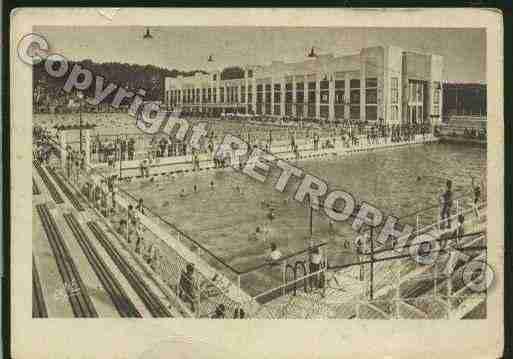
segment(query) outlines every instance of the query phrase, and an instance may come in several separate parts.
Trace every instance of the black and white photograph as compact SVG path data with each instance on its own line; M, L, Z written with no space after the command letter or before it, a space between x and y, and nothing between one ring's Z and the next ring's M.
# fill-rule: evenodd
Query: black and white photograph
M322 25L273 26L265 25L162 25L150 21L116 25L35 23L30 32L18 34L12 55L32 80L18 85L28 99L23 105L27 123L23 147L31 146L31 156L24 157L32 185L22 215L31 219L24 231L31 255L32 319L39 323L64 318L80 326L84 318L124 320L137 317L142 326L147 319L302 320L343 320L344 325L416 321L450 327L455 323L487 323L497 299L490 300L490 294L499 289L500 273L494 264L500 244L496 219L489 224L489 201L497 218L498 197L489 197L489 186L496 191L496 148L490 152L490 123L498 123L497 105L489 103L489 92L497 93L498 83L489 83L489 40L486 27L372 25L372 15L364 26ZM123 9L105 9L103 18L119 16Z

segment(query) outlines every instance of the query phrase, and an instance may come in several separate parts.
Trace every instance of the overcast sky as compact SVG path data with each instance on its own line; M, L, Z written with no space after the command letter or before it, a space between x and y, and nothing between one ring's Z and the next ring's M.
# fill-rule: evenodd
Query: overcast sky
M444 79L452 81L485 81L486 53L485 31L478 29L438 29L330 28L298 28L222 27L151 27L152 40L143 40L144 27L43 27L34 30L46 36L52 50L74 60L90 59L97 62L124 62L144 65L151 64L168 68L182 70L221 68L228 66L250 64L260 65L269 63L273 60L302 61L310 47L315 46L318 53L333 53L337 55L357 53L360 48L378 45L394 45L407 49L444 55ZM211 63L206 61L210 53L214 56L215 62Z

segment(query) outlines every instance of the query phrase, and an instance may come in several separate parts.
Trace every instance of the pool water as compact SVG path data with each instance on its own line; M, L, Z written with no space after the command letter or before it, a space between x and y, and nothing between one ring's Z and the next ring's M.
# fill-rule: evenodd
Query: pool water
M144 200L145 205L202 244L241 272L264 262L271 242L276 243L284 256L307 248L310 238L309 210L302 204L291 200L300 182L291 180L283 194L272 188L281 172L273 170L266 183L261 183L241 173L233 171L221 171L182 175L174 178L152 182L145 180L123 185L124 189ZM357 202L365 201L382 210L384 214L405 217L401 223L415 224L416 216L409 215L434 204L434 210L421 214L420 219L423 224L433 223L439 215L436 205L448 179L452 179L454 195L471 191L471 176L475 178L476 184L484 177L486 162L486 148L463 145L433 144L363 153L324 161L303 161L296 164L307 172L327 181L331 189L341 189L352 194ZM335 233L330 232L327 217L321 213L313 212L313 242L333 241L337 247L347 239L351 244L355 235L348 222L336 224ZM267 228L267 241L253 239L256 227ZM354 260L349 252L335 259L341 263ZM276 215L271 225L267 218L269 207L273 207ZM196 184L198 192L193 192ZM183 189L185 196L179 195Z

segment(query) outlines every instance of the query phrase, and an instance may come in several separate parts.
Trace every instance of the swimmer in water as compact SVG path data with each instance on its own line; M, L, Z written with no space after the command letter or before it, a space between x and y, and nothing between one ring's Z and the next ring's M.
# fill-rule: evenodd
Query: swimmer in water
M421 176L417 176L417 181L421 181L422 177L421 179Z
M210 181L210 186L211 190L214 190L214 182L212 181Z
M271 208L269 214L268 212L268 216L267 216L270 222L271 224L272 222L275 218L274 210L275 209Z
M180 193L180 196L181 198L185 198L186 194L185 195L185 191L183 188Z
M195 184L194 183L193 189L196 194L198 191L197 185Z

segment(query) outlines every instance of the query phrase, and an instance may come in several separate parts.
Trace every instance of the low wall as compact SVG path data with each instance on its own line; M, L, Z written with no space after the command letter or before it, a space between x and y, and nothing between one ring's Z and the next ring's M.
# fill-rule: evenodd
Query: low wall
M299 161L317 159L332 159L335 157L395 148L439 142L438 138L431 135L424 136L420 135L416 135L415 139L410 141L393 142L365 144L348 147L342 146L340 142L335 148L323 149L316 151L307 149L301 150L298 158L293 152L287 151L278 152L274 151L271 153L277 158L292 161ZM149 177L168 176L166 175L195 173L192 167L191 155L182 156L167 158L160 158L158 163L149 166ZM96 168L100 170L106 170L114 174L121 174L121 178L141 178L140 169L136 164L141 161L126 161L121 164L121 171L118 163L109 169L105 164L97 165ZM215 167L213 162L208 154L200 154L200 168L196 171L227 170L231 170L230 167L221 168Z

